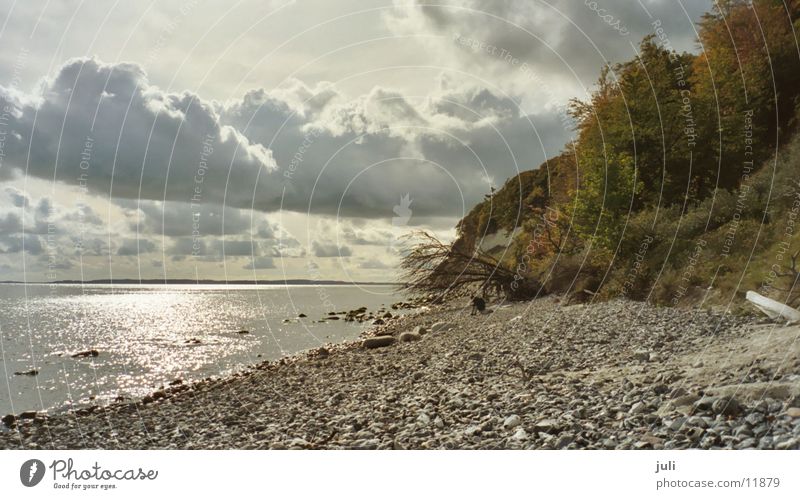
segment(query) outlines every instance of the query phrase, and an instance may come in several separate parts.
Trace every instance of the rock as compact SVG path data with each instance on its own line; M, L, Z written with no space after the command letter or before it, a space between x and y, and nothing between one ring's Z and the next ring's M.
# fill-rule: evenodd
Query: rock
M639 361L646 362L650 360L650 352L646 350L638 350L633 352L633 359L637 361Z
M32 419L36 418L38 414L37 411L24 411L18 415L18 419Z
M425 426L429 425L431 421L430 418L427 413L423 412L420 412L417 417L416 420L420 425L424 425Z
M744 418L746 422L753 426L756 426L762 423L765 419L765 414L758 412L752 412Z
M518 428L511 438L516 441L523 441L528 439L528 433L523 429L525 428Z
M16 416L12 414L9 414L5 416L0 420L4 424L9 428L11 428L15 426L17 420Z
M654 386L653 387L653 392L658 395L662 395L668 393L669 389L667 385L661 383Z
M92 349L90 350L89 350L78 352L70 356L74 358L98 357L99 353L96 349Z
M294 438L289 444L289 448L302 449L308 448L309 444L305 439L301 438Z
M504 421L503 426L506 428L511 429L515 428L521 424L521 419L518 415L514 414L507 417Z
M671 391L669 395L669 399L674 399L685 396L688 394L687 390L682 387L677 387Z
M779 443L775 444L775 450L782 450L797 449L800 445L800 441L796 438L790 438Z
M240 330L235 333L235 334L244 335L249 334L251 333L247 330Z
M538 422L533 426L533 430L538 432L549 433L557 433L558 431L559 425L557 421L552 419L546 419Z
M648 360L651 362L659 362L662 360L662 356L658 353L654 352L650 352Z
M422 339L421 335L415 332L407 331L399 334L399 341L403 342L407 342L418 341Z
M446 331L450 329L451 327L450 323L446 322L437 322L432 325L430 329L431 334L432 333L436 333L442 331Z
M14 375L27 376L35 376L39 374L39 370L35 369L32 369L27 371L15 372Z
M481 427L476 425L474 425L469 427L464 430L464 434L467 436L471 436L478 435L481 433Z
M184 344L186 344L197 345L202 344L201 340L194 338L192 338L185 341L184 340Z
M301 314L298 314L298 318L306 318L307 316L307 315L303 313L299 313Z
M632 406L630 410L630 414L640 414L646 412L648 409L647 405L643 402L637 402Z
M385 321L384 320L379 318L379 319L374 320L372 323L374 325L384 325L385 323Z
M732 397L721 397L714 401L711 408L714 413L726 416L736 416L740 414L743 409L737 400Z
M420 336L423 336L428 333L428 330L423 326L416 326L413 331L413 333L415 333Z
M786 415L792 418L800 418L800 408L796 407L791 407L786 410Z
M711 411L713 404L717 401L717 397L703 397L693 403L693 408L695 412Z
M387 335L382 336L377 336L369 338L363 339L362 346L369 349L391 346L394 343L395 339L394 337Z
M755 439L753 438L746 438L734 447L738 450L747 449L748 449L757 447L757 443Z

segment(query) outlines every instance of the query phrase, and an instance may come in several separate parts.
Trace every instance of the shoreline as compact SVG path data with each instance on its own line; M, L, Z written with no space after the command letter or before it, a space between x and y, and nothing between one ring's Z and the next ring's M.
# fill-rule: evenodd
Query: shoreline
M488 315L468 316L468 309L443 304L407 314L364 332L362 338L388 333L395 338L390 346L366 349L362 339L309 350L227 376L190 383L176 383L141 399L21 420L16 430L0 434L0 448L183 448L330 448L403 449L682 448L762 448L795 449L800 445L800 364L796 339L799 328L760 324L758 320L705 311L654 307L638 302L619 300L589 305L563 306L551 297L529 302L509 304ZM435 323L450 324L441 330L399 340L400 335L419 326L429 328Z

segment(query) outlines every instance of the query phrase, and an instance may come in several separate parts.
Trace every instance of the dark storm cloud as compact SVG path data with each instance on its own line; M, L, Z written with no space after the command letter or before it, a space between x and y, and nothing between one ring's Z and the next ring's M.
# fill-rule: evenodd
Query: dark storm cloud
M607 62L619 62L632 58L635 54L633 47L654 30L653 23L659 21L678 50L691 50L694 46L695 32L693 23L713 5L711 1L639 0L457 0L432 2L419 0L415 2L398 2L398 10L389 20L399 29L414 32L431 32L440 35L458 57L471 66L497 65L502 69L507 69L501 53L527 62L540 70L574 80L575 76L587 86L596 79L599 69Z
M254 90L238 101L212 104L191 93L166 93L150 84L140 67L126 63L107 65L90 58L70 61L36 95L26 96L0 88L0 101L14 109L11 126L17 137L6 145L9 165L29 165L28 174L48 179L54 178L66 183L84 185L129 207L121 199L140 200L147 230L157 234L180 236L190 230L195 205L210 215L201 217L202 234L243 233L249 224L248 218L232 209L280 210L389 219L400 197L408 193L415 199L414 216L459 216L490 189L486 178L503 179L539 164L567 138L570 132L552 125L556 115L524 116L519 111L516 98L498 90L446 83L425 102L413 102L394 90L378 88L356 99L347 99L325 85L310 88L296 81L272 92ZM546 151L537 141L533 123L550 133ZM212 206L226 205L225 227L211 216ZM525 158L525 165L514 164L513 157ZM27 158L29 140L33 142L31 157Z
M129 238L122 241L117 249L116 254L119 256L137 256L141 254L149 253L155 251L157 246L150 240L140 238L138 239Z
M11 108L9 128L13 131L6 143L6 152L9 165L19 168L28 165L27 174L85 186L92 191L121 198L166 199L187 202L196 194L207 202L221 203L227 190L231 195L230 205L248 205L257 173L275 168L270 153L261 145L251 143L236 130L221 124L211 104L188 92L168 93L150 85L141 67L131 63L103 64L94 59L69 60L52 79L45 80L37 94L28 96L0 87L0 107ZM225 181L229 169L237 173L232 186ZM0 174L8 178L12 169L4 168Z

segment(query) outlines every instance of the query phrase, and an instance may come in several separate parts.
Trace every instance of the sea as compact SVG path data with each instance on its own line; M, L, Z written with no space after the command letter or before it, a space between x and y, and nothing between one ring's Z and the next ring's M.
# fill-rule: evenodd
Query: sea
M143 396L177 379L185 382L228 375L264 361L273 360L326 344L356 339L371 324L329 319L329 313L366 307L372 312L403 299L392 285L228 285L0 284L0 415L37 410L52 414L92 404L107 404L119 397L134 398ZM78 353L96 350L97 356L72 357Z

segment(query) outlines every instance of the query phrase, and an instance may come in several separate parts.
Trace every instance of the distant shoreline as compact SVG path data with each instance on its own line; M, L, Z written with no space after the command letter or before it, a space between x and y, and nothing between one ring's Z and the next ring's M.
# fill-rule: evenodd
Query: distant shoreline
M199 280L189 279L96 279L94 280L25 281L16 281L10 280L0 281L1 284L109 284L130 285L134 284L143 285L168 285L172 284L187 285L251 285L255 286L266 285L388 285L400 285L400 283L390 282L353 282L333 280L319 280L297 279L273 280L256 281L252 280L219 280L203 279Z

